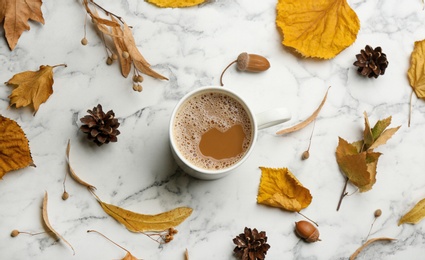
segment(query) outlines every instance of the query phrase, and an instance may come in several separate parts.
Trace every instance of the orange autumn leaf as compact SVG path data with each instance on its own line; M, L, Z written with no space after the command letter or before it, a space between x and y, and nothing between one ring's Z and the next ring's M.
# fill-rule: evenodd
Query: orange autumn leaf
M259 189L257 197L257 203L280 208L288 211L297 212L309 206L312 200L312 197L308 189L304 187L290 171L286 168L272 168L260 167L262 172Z
M0 22L4 21L4 27L5 35L10 49L13 50L15 47L22 33L26 30L31 30L28 21L31 20L36 21L44 24L44 20L43 15L41 10L42 0L0 0Z
M38 110L40 105L46 101L50 96L54 92L52 87L54 82L53 77L53 68L60 66L67 66L64 64L59 65L52 66L46 65L41 65L38 71L27 71L19 73L15 75L8 81L5 84L15 87L10 96L10 106L15 105L16 108L28 106L28 105L32 104L34 109L34 115Z
M282 0L278 0L276 22L283 35L282 45L293 48L305 57L313 57L325 59L329 59L334 57L354 42L360 27L360 22L355 12L351 9L346 0L306 0L302 1Z
M155 5L159 7L166 8L174 8L189 7L198 5L205 2L205 0L146 0L147 2Z
M19 125L14 121L10 119L4 117L0 115L0 180L7 172L23 168L29 166L35 166L32 159L29 146L28 141L23 131Z

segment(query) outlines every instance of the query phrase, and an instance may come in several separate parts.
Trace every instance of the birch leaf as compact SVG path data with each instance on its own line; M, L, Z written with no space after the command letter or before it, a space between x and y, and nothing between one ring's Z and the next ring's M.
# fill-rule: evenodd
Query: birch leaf
M373 243L379 241L392 241L396 240L396 239L384 237L379 237L381 238L376 238L370 239L359 248L350 256L349 260L354 260L362 251L363 250L368 246Z
M415 42L413 52L411 53L410 66L407 73L408 78L410 85L418 98L425 99L425 38L424 40Z
M13 120L7 118L0 115L0 180L8 172L19 169L24 168L28 166L35 166L32 159L29 144L24 132L18 124Z
M56 235L58 239L64 241L72 250L74 255L75 255L75 251L71 244L54 229L53 228L50 223L49 221L47 209L48 198L48 194L46 191L45 194L43 201L42 210L42 217L45 224L49 231L50 231Z
M159 231L161 231L178 225L183 222L186 218L190 216L193 210L187 207L181 207L162 213L154 215L149 215L141 214L134 212L109 204L102 202L96 195L96 198L101 206L105 212L122 224L131 232Z
M395 128L391 128L384 131L374 142L369 148L370 149L374 149L381 145L385 144L398 130L401 126L399 126Z
M303 186L291 172L286 168L272 168L260 167L262 173L257 198L257 203L266 205L268 206L281 208L288 211L298 212L310 205L312 198L309 190Z
M357 34L360 28L360 22L355 12L351 9L346 0L307 0L301 1L283 0L279 0L277 6L277 11L276 24L281 31L283 36L282 44L288 47L292 47L298 52L305 57L313 57L325 59L329 59L334 57L350 45L356 40Z
M42 0L0 0L0 22L4 21L4 27L5 35L10 49L13 50L16 46L19 39L24 30L30 30L30 27L27 21L32 20L44 24L44 20L43 15L41 10Z
M305 120L299 123L294 126L284 129L280 130L277 132L275 133L278 135L282 135L293 132L297 131L305 127L316 119L319 113L326 101L328 92L330 87L329 87L326 92L324 97L317 109L314 111L312 115L311 115Z
M147 2L155 5L162 8L174 8L189 7L198 5L205 2L205 0L146 0Z
M67 66L64 64L59 65L52 66L46 65L41 65L38 71L27 71L19 73L15 75L8 81L5 84L15 87L10 96L10 106L16 105L16 108L28 106L28 105L32 104L34 109L34 115L38 110L40 105L45 102L50 96L54 92L52 87L54 82L53 77L53 68L60 66Z
M416 224L420 222L425 216L425 199L423 199L420 201L408 212L399 220L398 225L405 224L405 223L412 224Z

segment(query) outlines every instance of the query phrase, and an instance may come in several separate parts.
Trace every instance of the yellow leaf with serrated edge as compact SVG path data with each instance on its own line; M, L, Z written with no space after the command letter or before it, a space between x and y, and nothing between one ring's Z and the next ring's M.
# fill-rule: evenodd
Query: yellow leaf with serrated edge
M147 2L155 5L159 7L166 8L173 8L188 7L195 6L201 4L205 2L205 0L146 0Z
M312 200L312 197L309 190L303 186L291 172L286 168L272 168L260 167L262 173L257 198L257 203L280 208L288 211L297 212L309 206Z
M414 49L411 55L410 63L410 67L407 74L409 82L417 97L425 100L425 40L415 42Z
M24 168L28 166L35 166L32 159L28 142L24 132L18 124L13 120L7 118L0 115L0 179L8 172L19 169Z
M19 73L15 75L8 81L5 84L15 87L10 96L10 106L15 105L16 108L28 106L28 105L32 104L35 111L34 114L38 111L40 105L46 101L50 96L54 92L52 87L54 82L53 77L53 68L57 66L67 66L64 64L53 66L45 65L41 65L38 71L27 71Z
M417 203L414 207L399 220L398 225L400 225L406 223L411 224L415 224L421 221L425 216L425 199L423 199Z
M293 48L305 57L311 57L329 59L334 57L354 42L360 27L360 22L355 12L351 9L346 0L305 0L301 1L285 0L279 0L277 6L277 13L276 22L283 35L282 45Z

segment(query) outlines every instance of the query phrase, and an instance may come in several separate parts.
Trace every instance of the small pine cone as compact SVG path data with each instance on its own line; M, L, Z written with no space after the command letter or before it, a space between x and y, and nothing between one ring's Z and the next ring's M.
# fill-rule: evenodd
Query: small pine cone
M89 114L80 119L83 124L80 128L81 131L87 134L87 138L95 143L99 146L106 144L110 142L117 142L117 136L121 133L117 129L120 124L116 118L114 112L111 110L105 114L102 109L102 107L99 103L96 108L95 106L92 110L86 110Z
M372 77L376 78L380 75L384 75L385 71L388 66L388 61L385 53L383 53L381 47L377 47L374 49L370 46L366 44L365 50L362 49L360 53L356 55L357 61L352 64L357 66L358 73L363 76L368 76L366 77L372 78Z
M270 246L267 242L267 237L265 231L258 232L255 228L252 230L249 228L245 227L244 232L240 234L233 239L233 243L237 245L236 246L233 251L235 255L238 259L245 260L259 260L265 259L265 256Z

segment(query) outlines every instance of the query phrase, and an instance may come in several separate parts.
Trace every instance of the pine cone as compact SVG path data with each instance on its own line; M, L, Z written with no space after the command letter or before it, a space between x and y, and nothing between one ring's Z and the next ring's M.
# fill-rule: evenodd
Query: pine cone
M81 131L87 134L88 139L93 141L99 146L106 144L110 142L117 142L117 136L121 133L117 129L120 124L116 118L114 118L115 114L112 110L109 111L105 114L102 109L102 107L99 103L96 108L95 106L92 110L86 110L89 114L80 119L83 124L80 128Z
M232 240L236 246L233 251L238 258L242 260L257 260L264 259L268 249L270 248L270 245L266 243L267 239L266 233L264 231L258 232L255 228L252 230L249 228L245 227L244 232Z
M365 50L362 49L360 54L356 54L357 61L352 64L357 66L359 74L365 76L377 78L379 75L383 75L388 65L388 61L385 53L382 53L381 47L377 47L374 49L370 46L366 44Z

